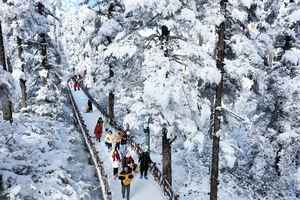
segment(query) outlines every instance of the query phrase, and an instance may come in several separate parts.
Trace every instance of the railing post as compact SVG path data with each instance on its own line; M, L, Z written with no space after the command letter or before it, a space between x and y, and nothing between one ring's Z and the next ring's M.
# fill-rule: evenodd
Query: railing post
M162 130L162 166L163 164L162 169L163 177L165 177L168 182L172 185L172 163L171 150L171 146L170 139L168 139L167 135L168 131L166 127L164 126Z

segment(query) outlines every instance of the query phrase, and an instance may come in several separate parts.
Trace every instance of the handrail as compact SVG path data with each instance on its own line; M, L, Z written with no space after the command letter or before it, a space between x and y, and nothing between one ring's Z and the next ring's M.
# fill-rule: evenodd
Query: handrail
M71 91L70 87L68 87L68 92L70 101L72 106L73 112L80 129L80 131L82 135L91 157L97 173L97 177L100 183L100 187L102 192L102 196L104 200L112 200L112 195L108 182L108 177L105 172L103 165L103 163L100 159L98 155L99 155L95 147L88 130L79 111L78 107L75 101Z
M156 165L156 163L152 162L151 165L150 170L153 176L155 181L159 184L162 189L164 193L168 198L170 200L179 200L179 194L176 194L173 189L171 185L167 180L166 178L162 176L162 172L160 171ZM99 103L94 100L94 99L89 92L87 88L82 86L82 83L81 85L81 89L102 114L107 118L109 118L109 117L105 109L101 107ZM142 149L139 144L137 144L131 137L130 140L130 144L134 151L139 155L143 152ZM124 132L125 130L121 127L123 126L118 125L116 121L115 122L114 120L110 122L111 126L115 128L115 129Z

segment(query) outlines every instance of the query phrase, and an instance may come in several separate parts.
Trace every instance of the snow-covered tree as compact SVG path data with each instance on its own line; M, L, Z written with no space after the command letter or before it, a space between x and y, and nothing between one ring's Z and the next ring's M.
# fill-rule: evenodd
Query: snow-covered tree
M188 179L174 179L174 186L189 199L202 198L201 192L207 194L209 178L207 174L210 165L211 147L211 123L215 89L222 76L216 67L217 49L217 28L224 19L220 13L219 1L195 0L164 0L134 1L130 0L114 1L82 1L77 13L70 13L64 18L65 42L69 60L76 73L86 73L85 83L96 98L107 108L108 96L113 90L115 105L115 119L124 124L128 124L137 141L143 142L143 125L151 114L152 120L150 126L152 146L158 147L157 153L161 151L161 126L167 122L169 133L179 137L174 144L175 165L182 167ZM228 0L225 24L224 97L222 104L222 112L220 142L220 198L259 199L263 198L276 199L285 198L296 199L299 192L297 175L299 171L298 132L299 95L297 90L299 86L299 11L299 2L282 0L258 1L246 1ZM193 184L201 185L200 189L194 189Z

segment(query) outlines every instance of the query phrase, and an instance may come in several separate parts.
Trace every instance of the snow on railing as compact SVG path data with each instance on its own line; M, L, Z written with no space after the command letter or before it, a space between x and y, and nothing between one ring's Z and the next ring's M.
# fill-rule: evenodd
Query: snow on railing
M150 170L153 176L155 181L159 184L162 189L164 193L168 198L170 200L179 200L179 195L174 192L172 187L170 183L168 182L166 178L162 176L162 172L160 171L156 165L156 163L152 162L151 165ZM103 115L107 118L109 118L109 117L105 109L98 104L91 95L86 87L81 87L82 90L91 101ZM133 150L139 155L143 152L142 149L139 144L136 143L133 139L134 138L130 138L130 143ZM125 131L120 124L119 126L116 121L111 121L110 124L113 127L117 130L124 132L126 132Z
M112 196L108 182L108 177L105 172L104 168L103 163L98 156L99 154L96 149L93 142L92 141L91 137L87 128L80 113L76 103L72 94L70 88L68 88L69 97L75 117L81 133L84 139L86 145L88 149L94 165L96 169L98 179L100 183L100 187L102 191L102 196L104 200L112 200Z

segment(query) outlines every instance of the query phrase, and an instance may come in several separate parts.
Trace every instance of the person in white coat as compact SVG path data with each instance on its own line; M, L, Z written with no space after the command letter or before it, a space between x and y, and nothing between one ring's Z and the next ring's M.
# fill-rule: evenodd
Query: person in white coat
M115 180L118 176L118 171L120 164L120 159L121 161L120 155L116 147L115 147L112 153L112 159L113 175L113 176Z

